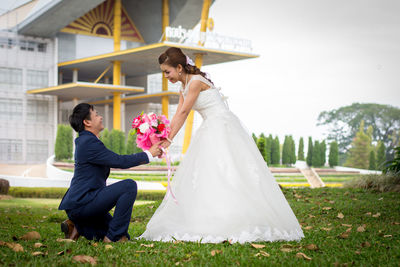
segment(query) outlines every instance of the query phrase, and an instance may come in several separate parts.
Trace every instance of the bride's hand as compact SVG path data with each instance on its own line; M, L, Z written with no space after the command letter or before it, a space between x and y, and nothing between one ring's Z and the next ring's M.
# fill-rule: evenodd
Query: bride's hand
M164 148L166 148L170 146L172 144L167 140L166 139L162 141L160 145L161 146Z

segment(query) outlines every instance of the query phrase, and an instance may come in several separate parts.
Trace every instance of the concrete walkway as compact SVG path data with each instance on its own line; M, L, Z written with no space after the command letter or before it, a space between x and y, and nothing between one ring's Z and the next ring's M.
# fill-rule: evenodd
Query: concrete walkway
M9 164L0 164L0 174L6 175L17 176L28 177L26 176L33 177L47 177L46 172L46 164L33 164L29 165Z

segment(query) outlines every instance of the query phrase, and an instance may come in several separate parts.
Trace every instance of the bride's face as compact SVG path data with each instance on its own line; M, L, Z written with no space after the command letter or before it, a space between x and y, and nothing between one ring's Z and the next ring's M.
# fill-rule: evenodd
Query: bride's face
M161 64L160 67L165 76L171 83L175 83L179 81L180 81L179 68L180 64L177 68L175 68L167 64Z

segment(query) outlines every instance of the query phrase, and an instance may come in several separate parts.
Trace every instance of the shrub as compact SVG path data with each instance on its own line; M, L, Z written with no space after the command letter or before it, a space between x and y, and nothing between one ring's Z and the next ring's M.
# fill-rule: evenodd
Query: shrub
M3 195L7 195L9 191L10 186L9 185L9 181L5 179L0 179L0 195L3 194Z
M142 152L142 150L141 149L137 147L136 140L136 135L134 130L132 129L131 129L128 134L126 149L126 154L130 154Z
M119 154L125 154L126 149L125 144L125 135L122 131L114 129L112 129L110 134L110 138L111 150L116 153Z
M57 160L72 159L73 141L72 129L70 126L61 124L57 126L57 133L55 145L55 159Z
M375 153L372 149L370 152L369 161L369 170L376 170L376 166Z
M266 142L265 138L263 134L261 134L257 141L257 146L259 150L265 161L267 161L266 154Z
M303 137L301 137L299 143L298 156L298 160L304 161L305 160L304 153L304 142Z
M276 136L272 143L271 160L271 164L279 164L280 162L280 144L278 136Z
M111 149L110 132L109 132L107 128L105 129L101 132L100 139L103 143L107 149L111 150Z
M392 173L399 176L400 174L400 146L395 148L395 156L393 160L389 161L386 162L384 167L383 170L384 173Z
M308 166L312 166L313 162L312 160L313 154L313 146L312 137L309 137L308 144L308 148L306 160Z
M339 158L339 156L338 145L336 141L334 141L330 143L329 156L329 163L330 167L338 166Z
M363 175L354 179L347 181L343 184L343 187L348 188L358 188L381 192L400 192L400 176L395 174L390 173L386 174L379 175L377 174Z

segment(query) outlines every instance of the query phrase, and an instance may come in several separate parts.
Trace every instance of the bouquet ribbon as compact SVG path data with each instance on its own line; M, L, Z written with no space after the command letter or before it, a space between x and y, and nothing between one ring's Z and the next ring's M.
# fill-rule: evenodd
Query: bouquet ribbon
M162 147L160 147L163 152L163 154L165 158L168 170L167 173L168 182L167 187L167 192L165 196L165 199L168 198L169 195L171 195L175 203L178 204L178 202L175 196L172 191L171 187L170 180L172 176L172 172L171 159L169 153Z

